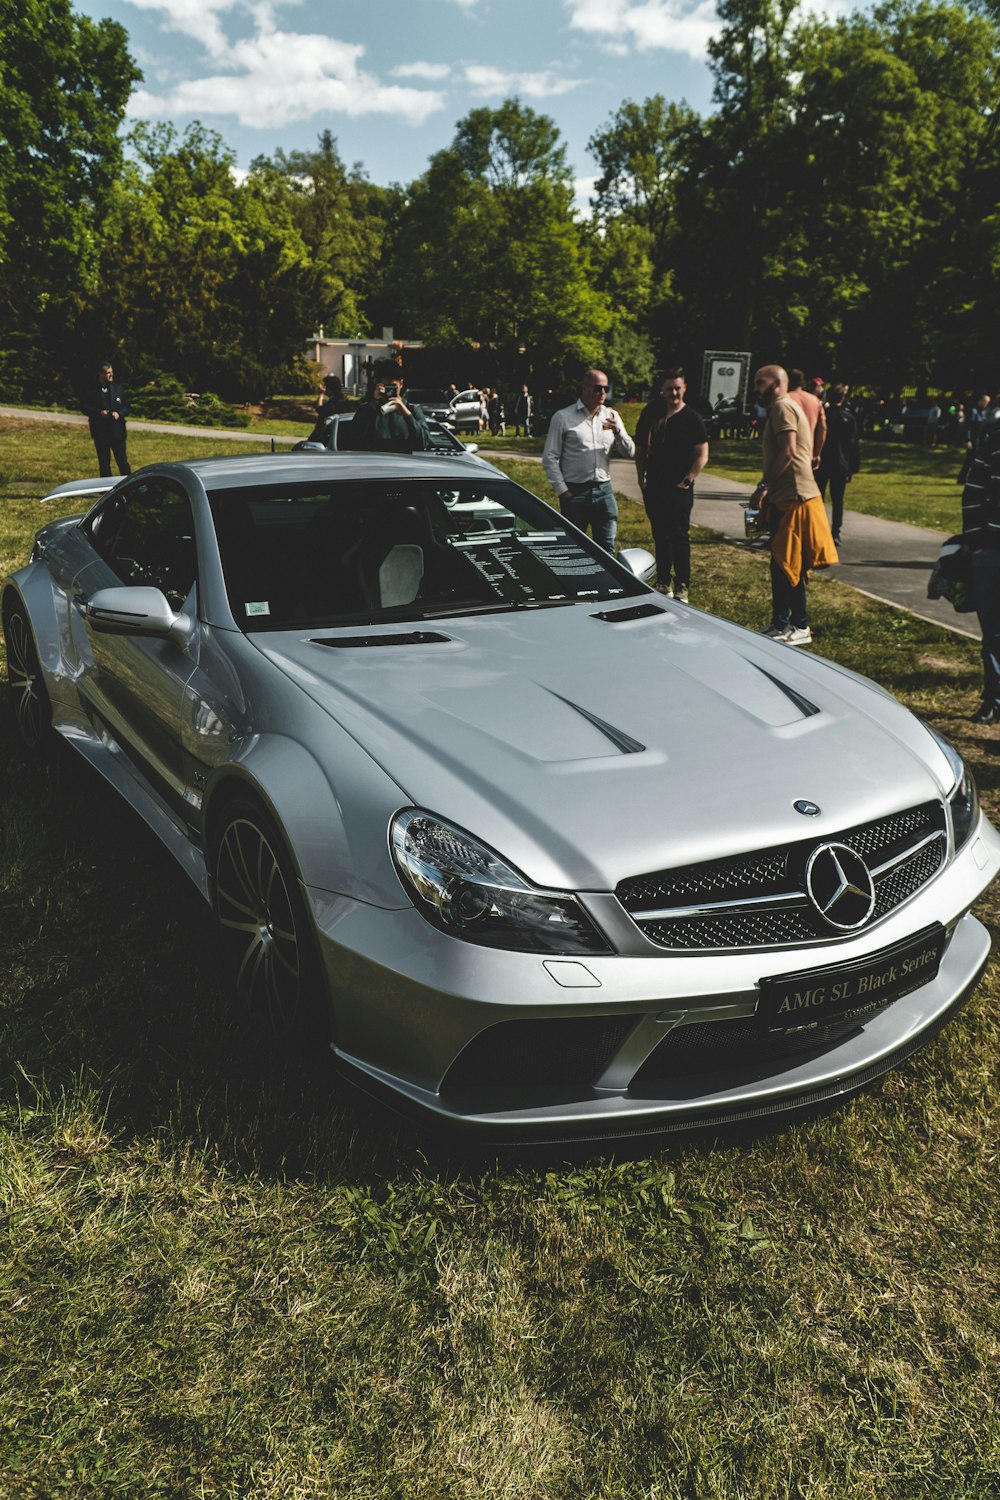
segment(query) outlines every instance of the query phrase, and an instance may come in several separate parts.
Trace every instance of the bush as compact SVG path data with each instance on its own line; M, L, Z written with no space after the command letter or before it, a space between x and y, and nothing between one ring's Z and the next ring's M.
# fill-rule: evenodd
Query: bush
M196 394L187 392L178 378L171 375L157 375L153 380L132 394L131 415L148 419L197 426L224 427L247 427L251 423L248 414L229 406L213 393Z

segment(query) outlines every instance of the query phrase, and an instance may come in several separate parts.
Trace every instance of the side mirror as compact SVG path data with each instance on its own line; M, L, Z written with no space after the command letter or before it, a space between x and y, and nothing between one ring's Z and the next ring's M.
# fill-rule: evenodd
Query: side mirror
M656 572L656 560L654 555L645 548L632 547L623 549L617 554L618 561L628 568L641 582L648 583Z
M474 442L463 444L466 451L473 454L477 453L479 450L479 445Z
M186 650L193 632L193 623L188 616L174 612L163 593L158 588L147 586L124 586L102 589L91 596L85 607L87 621L97 633L113 635L138 636L170 640L182 650Z

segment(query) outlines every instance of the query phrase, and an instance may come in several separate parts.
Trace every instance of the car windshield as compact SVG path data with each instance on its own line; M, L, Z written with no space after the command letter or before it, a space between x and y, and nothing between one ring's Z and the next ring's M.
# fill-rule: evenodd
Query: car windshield
M385 621L415 621L466 613L484 613L618 599L648 592L631 573L528 492L510 481L486 480L329 482L218 491L209 495L233 618L247 632Z

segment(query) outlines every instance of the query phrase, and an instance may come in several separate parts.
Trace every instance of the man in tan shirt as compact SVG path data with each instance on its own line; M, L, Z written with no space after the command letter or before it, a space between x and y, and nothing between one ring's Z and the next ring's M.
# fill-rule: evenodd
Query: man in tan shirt
M772 522L771 558L772 620L762 633L791 646L811 643L806 600L806 579L809 568L837 563L838 557L813 471L811 435L808 418L800 405L788 397L788 375L782 367L770 364L757 371L753 386L758 401L769 409L763 433L763 475L751 503L766 503Z

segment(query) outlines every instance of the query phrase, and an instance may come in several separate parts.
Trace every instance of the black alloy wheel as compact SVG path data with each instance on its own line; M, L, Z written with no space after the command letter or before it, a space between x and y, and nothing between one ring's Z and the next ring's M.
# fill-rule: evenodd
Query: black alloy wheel
M253 1028L285 1046L317 1041L321 1034L322 1008L319 1002L319 965L305 904L286 845L273 819L260 805L242 798L227 805L213 847L213 901L225 961L236 995Z
M4 611L4 632L7 650L8 676L18 734L23 748L33 755L41 755L45 750L51 731L52 718L50 701L41 670L35 639L23 607L19 600Z

